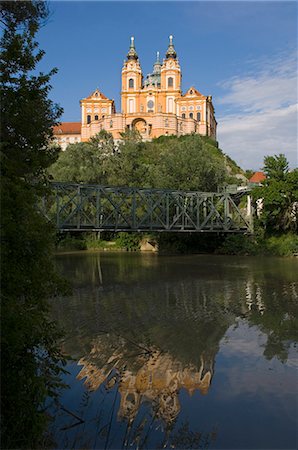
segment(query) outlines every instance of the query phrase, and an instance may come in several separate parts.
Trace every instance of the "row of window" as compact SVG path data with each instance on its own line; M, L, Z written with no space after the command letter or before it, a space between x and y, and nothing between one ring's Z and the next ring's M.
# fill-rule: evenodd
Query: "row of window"
M193 111L194 110L194 106L189 106L188 109L189 111ZM186 106L182 106L181 109L182 111L186 111L187 109L187 107ZM201 105L197 105L196 108L198 110L202 109L201 108Z
M173 87L174 85L174 81L173 77L169 77L167 80L167 84L168 88ZM134 87L134 79L132 78L130 78L128 82L128 85L130 89L133 89Z
M87 124L90 124L91 122L91 115L87 115ZM95 121L98 121L99 120L98 115L95 115L94 118ZM110 128L113 128L113 122L111 119L110 124ZM102 118L106 117L103 114Z
M201 113L199 112L197 112L196 116L196 120L199 121L201 121ZM90 124L91 122L91 115L87 115L87 124ZM193 112L189 113L189 118L193 119L194 118L194 114L192 113ZM94 118L95 121L97 121L99 120L98 115L95 115ZM182 118L186 119L186 114L184 113L182 113ZM113 126L113 122L111 119L110 124L110 128L114 127ZM151 111L147 111L149 112L153 112L153 110ZM104 115L101 117L104 118Z
M199 112L197 112L196 116L196 120L199 121L201 121L201 113ZM194 114L192 113L193 112L189 113L189 118L193 119L194 118ZM183 112L181 117L183 118L186 118L186 114L184 113Z
M91 115L87 115L87 124L90 124L91 122ZM94 118L95 121L98 121L99 120L99 116L97 115L95 115ZM103 118L106 116L102 115L102 119Z

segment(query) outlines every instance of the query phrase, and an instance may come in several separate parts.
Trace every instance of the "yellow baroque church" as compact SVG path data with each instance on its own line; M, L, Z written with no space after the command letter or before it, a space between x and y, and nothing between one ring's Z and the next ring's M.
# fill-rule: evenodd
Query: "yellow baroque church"
M134 38L132 37L128 54L122 68L121 105L121 112L117 114L114 101L109 99L97 88L90 96L80 100L81 110L81 122L65 122L54 128L54 135L63 149L70 143L86 141L103 129L108 130L116 141L120 139L120 134L127 129L135 129L139 131L144 141L164 135L181 135L193 133L211 137L216 140L216 129L217 123L215 119L212 97L203 95L192 86L183 95L181 87L182 76L178 58L173 43L173 36L169 36L169 43L163 63L159 59L159 52L153 67L153 72L147 75L144 79L138 55L135 47Z

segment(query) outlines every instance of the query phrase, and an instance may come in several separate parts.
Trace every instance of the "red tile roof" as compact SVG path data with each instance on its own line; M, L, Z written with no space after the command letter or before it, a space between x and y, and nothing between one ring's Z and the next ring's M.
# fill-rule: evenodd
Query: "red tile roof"
M81 122L63 122L59 125L57 125L53 127L53 129L54 135L67 134L81 134Z
M259 171L260 172L255 172L249 180L249 182L254 183L259 183L265 180L266 179L266 175L263 172Z

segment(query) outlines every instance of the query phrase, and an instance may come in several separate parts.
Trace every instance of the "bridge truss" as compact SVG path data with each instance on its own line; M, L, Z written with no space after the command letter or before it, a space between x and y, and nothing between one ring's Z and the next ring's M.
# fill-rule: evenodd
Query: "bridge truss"
M196 232L251 233L252 229L251 221L239 209L231 194L227 193L216 193L155 189L118 187L64 183L52 183L51 195L44 197L41 208L44 215L62 231L119 231Z

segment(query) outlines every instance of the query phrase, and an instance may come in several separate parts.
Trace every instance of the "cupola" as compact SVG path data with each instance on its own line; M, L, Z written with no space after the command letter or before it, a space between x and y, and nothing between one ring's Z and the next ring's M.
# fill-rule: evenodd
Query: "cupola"
M131 37L131 40L129 52L128 51L127 58L129 60L133 60L137 61L138 60L138 56L136 51L134 41L134 37Z
M173 42L173 37L171 34L169 37L169 43L168 48L166 54L166 59L171 58L175 59L177 58L177 54L174 47Z

